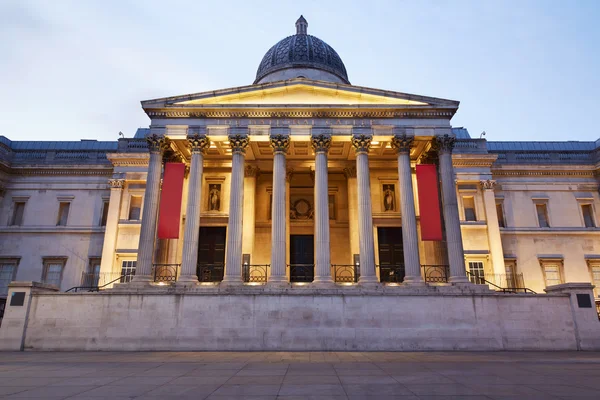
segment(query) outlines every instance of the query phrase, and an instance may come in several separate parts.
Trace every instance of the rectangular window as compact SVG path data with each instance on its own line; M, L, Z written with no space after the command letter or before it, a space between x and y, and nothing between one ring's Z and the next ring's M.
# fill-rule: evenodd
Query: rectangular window
M506 226L504 217L503 204L501 203L497 203L496 205L496 209L499 227L503 227L502 228Z
M547 206L545 203L540 203L536 204L536 209L539 227L544 228L546 228L550 226L548 217Z
M107 222L109 208L109 204L108 200L103 202L101 218L100 222L100 226L106 226Z
M595 287L594 292L595 290L595 296L596 298L600 298L600 265L592 265L591 268L592 279L592 283Z
M463 203L465 218L466 221L477 221L475 209L475 204L474 197L470 196L467 196L463 197Z
M131 282L131 281L135 275L136 269L136 260L126 260L122 261L122 267L121 274L122 276L120 282L122 283Z
M515 269L514 262L507 262L505 263L506 283L506 287L509 288L514 288L518 287L516 282Z
M59 210L57 222L57 226L66 226L67 224L68 217L70 208L70 202L60 202L59 205Z
M595 227L595 224L593 214L592 205L590 204L582 204L581 207L582 212L584 221L584 226L589 228L591 227Z
M484 267L483 262L478 261L476 262L470 262L468 263L470 275L469 275L471 283L478 284L485 284L485 280Z
M60 288L62 280L63 271L66 260L64 259L49 259L44 261L44 266L42 280L43 283L54 285Z
M100 278L100 274L101 258L91 258L89 263L88 272L86 277L82 283L82 286L97 287L99 284Z
M554 285L561 284L562 282L560 267L557 263L544 263L543 265L545 280L546 287Z
M130 200L129 209L129 220L141 220L141 216L142 196L131 196Z
M9 283L13 281L16 275L17 263L13 261L0 261L0 296L6 296L8 292L8 287Z
M25 202L14 202L13 208L13 212L11 220L11 225L19 226L23 224L23 219L25 204Z

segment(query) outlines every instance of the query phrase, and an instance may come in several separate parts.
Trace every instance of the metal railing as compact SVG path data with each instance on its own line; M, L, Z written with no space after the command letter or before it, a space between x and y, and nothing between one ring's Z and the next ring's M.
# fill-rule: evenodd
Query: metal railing
M422 270L423 274L423 278L426 283L447 283L450 275L449 270L449 265L421 265Z
M173 282L177 281L181 264L153 264L153 282Z
M117 279L122 277L126 277L124 281L120 282L121 283L129 282L134 275L134 273L130 274L114 273L110 272L104 273L91 273L83 272L80 286L85 287L93 287L102 286Z
M357 283L360 276L360 270L359 265L349 264L333 264L332 266L334 274L334 281L337 283Z
M223 280L224 272L224 263L218 263L214 264L197 264L197 274L199 282L219 282Z
M393 265L378 265L380 276L380 283L402 283L404 279L405 275L405 266L402 264L397 264Z
M131 274L121 275L117 278L100 286L82 286L72 287L64 292L72 292L74 293L82 291L89 292L97 292L106 287L119 281L121 283L132 281L131 280L135 274L133 273Z
M267 283L267 271L271 264L242 264L242 273L243 281L247 283Z
M470 279L472 283L479 284L486 284L492 286L496 291L500 291L504 293L527 293L536 294L536 292L528 288L524 287L510 288L512 287L505 288L498 285L485 279L484 275L480 274L474 274L467 270L466 272Z
M309 282L307 283L313 282L314 278L314 264L290 264L288 265L290 272L290 282L299 282L297 283L305 282Z

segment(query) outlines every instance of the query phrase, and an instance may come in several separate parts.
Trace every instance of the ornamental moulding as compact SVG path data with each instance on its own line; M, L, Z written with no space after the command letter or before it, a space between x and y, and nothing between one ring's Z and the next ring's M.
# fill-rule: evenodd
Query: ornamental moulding
M197 111L147 111L148 116L155 118L243 118L247 117L258 118L283 118L287 117L304 118L427 118L432 118L436 119L443 118L451 118L454 114L453 112L441 111L423 112L425 111L313 111L309 110L293 111L277 111L261 110L259 111L205 111L201 112Z
M47 169L31 168L28 167L24 168L12 168L10 174L23 176L28 175L62 176L74 175L77 176L107 176L112 175L113 171L112 168L100 169L89 169L85 170L71 169Z
M520 170L520 171L514 170L516 171L497 170L493 169L492 172L494 176L530 176L534 177L547 176L551 177L560 176L566 176L589 177L594 177L593 171L524 171Z

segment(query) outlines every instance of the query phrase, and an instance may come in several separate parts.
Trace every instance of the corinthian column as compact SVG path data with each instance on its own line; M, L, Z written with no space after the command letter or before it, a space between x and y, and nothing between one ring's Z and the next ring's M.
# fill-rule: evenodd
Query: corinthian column
M152 278L151 275L157 220L161 176L162 162L162 155L166 142L165 136L151 135L146 138L150 153L143 207L140 235L138 249L136 274L131 282L138 283L150 282Z
M188 194L186 210L186 217L184 231L181 274L178 280L180 283L198 282L197 271L197 265L199 237L201 206L202 179L203 169L203 156L210 145L210 141L205 134L193 134L187 136L188 143L191 151L191 158L188 189Z
M232 166L230 196L228 226L225 269L223 283L232 284L242 284L241 268L242 260L242 244L243 226L242 221L243 215L244 193L244 170L245 152L249 141L247 134L237 134L233 135L229 135L229 140L232 151Z
M316 257L314 284L321 285L333 284L333 280L331 275L330 254L330 231L328 191L328 175L327 154L331 144L331 136L327 134L319 134L311 136L311 143L315 153L315 188L314 192L315 214L315 235Z
M404 253L405 273L404 282L410 284L423 284L420 269L420 264L417 228L410 159L410 151L414 142L414 136L401 135L397 135L392 138L392 147L397 150L400 193L401 216L402 222L402 236Z
M272 243L271 266L268 283L281 283L287 281L286 276L286 193L286 154L289 147L289 135L279 134L271 134L270 139L274 154L273 171L272 206L272 215L271 219L272 227Z
M108 181L111 190L110 194L103 246L101 262L100 273L104 274L113 272L113 265L115 258L115 253L119 216L121 205L123 189L125 180L123 179L111 179Z
M250 165L246 165L244 171L245 176L244 181L244 194L243 217L243 222L242 253L252 255L254 247L255 227L255 217L256 211L255 202L256 184L257 178L260 173L260 169L258 167Z
M506 278L502 279L506 272L503 249L502 244L494 191L497 181L488 179L480 181L483 191L483 196L488 234L488 239L493 270L497 278L495 283L500 286L505 287L507 286Z
M449 281L453 283L468 283L464 260L464 253L460 223L458 209L454 172L452 162L452 152L455 141L454 137L446 134L442 136L435 136L433 143L434 147L438 152L442 188L443 208L448 252L448 256L450 267L450 277Z
M376 283L377 279L375 271L375 257L373 231L372 210L370 184L370 177L368 156L368 152L372 139L372 135L368 134L354 134L352 137L352 145L354 146L356 154L356 164L358 200L358 213L360 260L360 273L359 284L365 284Z

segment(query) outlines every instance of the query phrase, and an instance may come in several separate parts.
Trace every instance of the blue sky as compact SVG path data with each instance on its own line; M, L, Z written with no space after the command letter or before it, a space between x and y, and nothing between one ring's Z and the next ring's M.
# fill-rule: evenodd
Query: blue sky
M76 140L83 139L116 140L121 130L130 138L138 127L148 126L149 120L139 106L141 100L252 84L261 57L276 41L295 32L294 23L301 13L309 22L308 32L326 41L341 55L352 84L457 100L462 103L452 122L454 126L465 126L475 138L485 129L488 140L597 140L600 136L595 117L600 113L600 0L557 1L545 0L462 1L454 0L420 1L254 1L136 1L4 0L0 2L0 134L14 140Z

